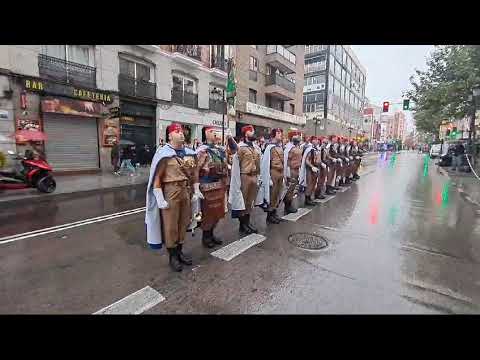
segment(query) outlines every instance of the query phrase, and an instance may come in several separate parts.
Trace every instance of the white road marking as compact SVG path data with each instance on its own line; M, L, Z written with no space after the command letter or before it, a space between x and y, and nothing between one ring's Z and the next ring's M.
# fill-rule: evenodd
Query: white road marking
M229 261L250 248L262 242L266 239L265 236L258 234L251 234L244 237L221 248L211 253L211 255L226 261Z
M349 187L340 187L338 191L337 189L337 192L342 192L342 193L348 190L349 189L351 188Z
M319 199L313 200L317 203L319 203L323 204L336 197L334 196L336 195L326 195L326 198L324 199Z
M296 221L303 216L309 213L312 209L303 208L299 208L297 212L295 213L291 213L282 217L282 219L290 221Z
M134 315L140 314L148 310L154 306L165 300L165 297L163 296L157 291L149 286L147 286L110 305L94 313L94 315L119 315L123 314Z
M47 234L61 231L81 226L104 221L113 219L125 216L139 213L145 211L146 207L142 207L121 212L97 217L83 220L66 224L56 226L33 231L9 236L0 238L0 245L30 238Z

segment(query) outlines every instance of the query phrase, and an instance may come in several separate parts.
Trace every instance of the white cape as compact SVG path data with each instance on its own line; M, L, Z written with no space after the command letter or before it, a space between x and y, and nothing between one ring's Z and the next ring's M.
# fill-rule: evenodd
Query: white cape
M230 186L228 202L231 206L231 210L245 210L245 202L241 190L241 186L240 167L238 155L238 149L232 159L232 164ZM243 142L238 143L238 148L249 146ZM258 146L254 145L255 150L261 154L261 150Z
M152 160L152 164L150 170L149 183L148 181L146 196L146 208L145 221L147 228L147 241L149 244L160 245L163 243L162 236L162 226L160 216L160 212L155 195L153 193L153 185L160 161L165 158L169 158L175 156L177 152L168 144L160 148L158 148ZM196 155L190 148L185 148L186 155L191 156Z
M290 168L288 165L288 155L291 149L295 146L292 142L288 142L284 150L284 177L290 177Z
M299 179L299 185L302 186L306 187L307 186L306 181L306 173L307 167L306 160L308 155L313 148L313 147L310 143L305 149L304 154L303 152L302 163L300 168Z
M271 176L270 172L271 162L271 150L277 145L273 144L268 144L266 147L262 157L261 163L260 172L261 185L258 192L256 201L256 205L260 205L265 202L270 206L270 190L271 184L270 186ZM283 182L281 195L284 191L285 185Z

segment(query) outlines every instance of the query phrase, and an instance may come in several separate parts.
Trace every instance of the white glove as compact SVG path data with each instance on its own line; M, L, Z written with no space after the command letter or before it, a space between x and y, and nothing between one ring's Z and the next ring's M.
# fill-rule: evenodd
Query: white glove
M322 168L325 169L327 168L327 165L325 163L321 163Z
M348 158L353 161L355 159L351 156Z
M169 204L168 203L164 198L163 192L161 188L154 188L153 192L155 197L156 197L158 207L160 208L158 209L167 209L169 208Z
M232 133L230 128L227 128L225 131L225 136L228 137L232 137Z
M262 185L262 181L259 177L257 180L257 186L261 186Z
M194 193L193 197L197 199L204 199L204 197L199 188L200 183L195 183L194 186Z
M319 169L318 168L313 166L312 168L311 166L311 170L315 173L318 173Z
M273 181L270 179L269 185L270 187L273 186Z
M231 168L233 167L229 164L227 164L228 171L229 170L233 169Z

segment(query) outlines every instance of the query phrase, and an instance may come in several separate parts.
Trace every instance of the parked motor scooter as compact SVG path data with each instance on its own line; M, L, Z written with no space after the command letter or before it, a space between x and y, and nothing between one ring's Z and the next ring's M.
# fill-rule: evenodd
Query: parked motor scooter
M44 160L39 158L35 159L32 150L27 150L24 156L17 154L12 151L8 151L8 154L15 160L21 162L21 168L17 171L10 172L0 171L0 190L6 189L8 190L12 189L37 188L38 191L45 193L52 193L56 188L56 182L51 173L53 168Z

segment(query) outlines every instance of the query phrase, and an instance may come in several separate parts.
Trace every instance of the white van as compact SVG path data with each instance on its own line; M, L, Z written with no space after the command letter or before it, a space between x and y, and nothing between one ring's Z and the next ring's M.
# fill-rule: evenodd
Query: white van
M434 144L431 146L430 153L430 158L433 159L440 156L441 148L442 147L441 144Z

